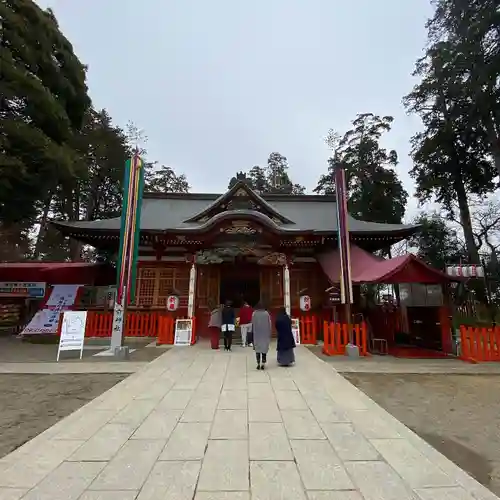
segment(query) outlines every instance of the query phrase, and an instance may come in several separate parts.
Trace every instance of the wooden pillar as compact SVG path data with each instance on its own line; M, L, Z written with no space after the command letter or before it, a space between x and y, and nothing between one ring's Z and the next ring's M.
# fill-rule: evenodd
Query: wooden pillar
M291 315L291 305L290 282L290 272L288 259L283 268L283 284L284 306L286 311L288 315Z
M196 283L196 278L197 270L194 258L193 258L190 271L189 280L188 303L188 308L187 312L188 318L193 318L194 314L195 301Z

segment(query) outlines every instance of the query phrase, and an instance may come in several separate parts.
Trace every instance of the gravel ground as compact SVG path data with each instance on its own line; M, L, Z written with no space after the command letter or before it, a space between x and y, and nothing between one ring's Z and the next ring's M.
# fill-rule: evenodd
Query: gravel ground
M343 376L455 463L500 497L500 389L500 375L403 374L351 373L344 373Z
M9 453L53 425L58 421L98 396L129 375L123 374L89 374L77 375L73 374L57 375L8 375L2 374L0 378L0 458Z
M36 344L16 338L15 336L5 336L0 338L0 363L56 362L58 344ZM166 347L158 348L145 346L153 340L151 339L140 339L136 341L127 339L126 343L130 348L136 350L130 354L129 360L135 362L149 362L166 352ZM106 342L101 342L100 345L95 341L86 341L86 347L83 352L83 357L85 361L98 362L109 362L111 358L104 356L93 356L98 352L105 349ZM79 352L64 352L61 356L60 363L70 363L79 362Z

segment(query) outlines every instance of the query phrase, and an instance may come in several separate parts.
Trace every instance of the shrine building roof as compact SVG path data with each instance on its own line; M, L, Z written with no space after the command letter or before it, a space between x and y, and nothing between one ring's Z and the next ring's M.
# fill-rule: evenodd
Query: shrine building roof
M336 198L332 195L304 195L260 194L254 191L243 182L239 182L224 194L169 193L165 194L145 193L143 198L140 223L141 233L156 233L201 234L207 232L224 221L241 219L254 221L269 230L281 235L298 235L302 233L313 233L319 235L336 235L338 230L336 208ZM90 221L52 221L53 225L64 234L79 239L85 239L92 234L118 234L120 230L120 216L115 218ZM348 220L350 233L354 235L389 235L403 239L416 232L420 226L401 224L384 224L359 220L349 215Z

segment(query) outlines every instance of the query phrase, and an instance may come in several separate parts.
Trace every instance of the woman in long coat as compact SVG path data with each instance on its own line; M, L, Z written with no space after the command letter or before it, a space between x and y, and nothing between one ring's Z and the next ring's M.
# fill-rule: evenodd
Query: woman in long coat
M220 334L221 330L222 320L221 306L215 306L215 302L211 301L208 305L210 310L210 317L209 321L208 326L210 332L211 346L212 349L219 349Z
M275 323L277 334L277 361L280 366L291 366L295 361L294 349L296 345L292 330L292 324L291 319L284 308L281 308L276 318Z
M252 326L254 349L256 353L257 367L258 370L263 370L267 361L267 354L269 350L270 338L271 340L272 324L270 314L264 307L262 303L258 303L252 315Z

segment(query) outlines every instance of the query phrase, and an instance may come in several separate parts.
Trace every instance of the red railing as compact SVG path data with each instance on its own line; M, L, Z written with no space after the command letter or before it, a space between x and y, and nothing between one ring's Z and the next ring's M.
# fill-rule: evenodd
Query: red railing
M132 337L156 337L158 326L158 315L162 313L153 312L131 311L126 314L124 330L124 335ZM109 311L105 312L101 311L88 311L85 336L90 337L110 337L111 333L113 317L113 312Z
M175 336L175 320L173 317L165 315L158 315L158 328L157 345L173 345Z
M175 323L176 319L186 319L184 318L177 318L168 313L151 311L147 312L143 311L131 311L126 313L124 332L124 337L157 337L157 344L174 344L175 328ZM112 327L113 315L113 311L89 311L87 315L87 321L85 335L87 337L110 337ZM192 318L193 332L191 344L195 343L197 339L196 332L196 318Z
M300 330L300 338L301 344L310 344L315 345L317 342L317 318L314 316L304 316L299 318Z
M460 358L466 361L473 362L481 362L500 361L500 327L474 327L461 325L460 332L461 347Z
M348 325L344 323L336 323L324 322L324 338L323 353L330 356L339 355L344 355L346 346L349 342L349 334ZM356 346L358 346L360 355L365 357L368 353L367 344L367 331L365 323L349 325L351 326L353 333L353 341Z

